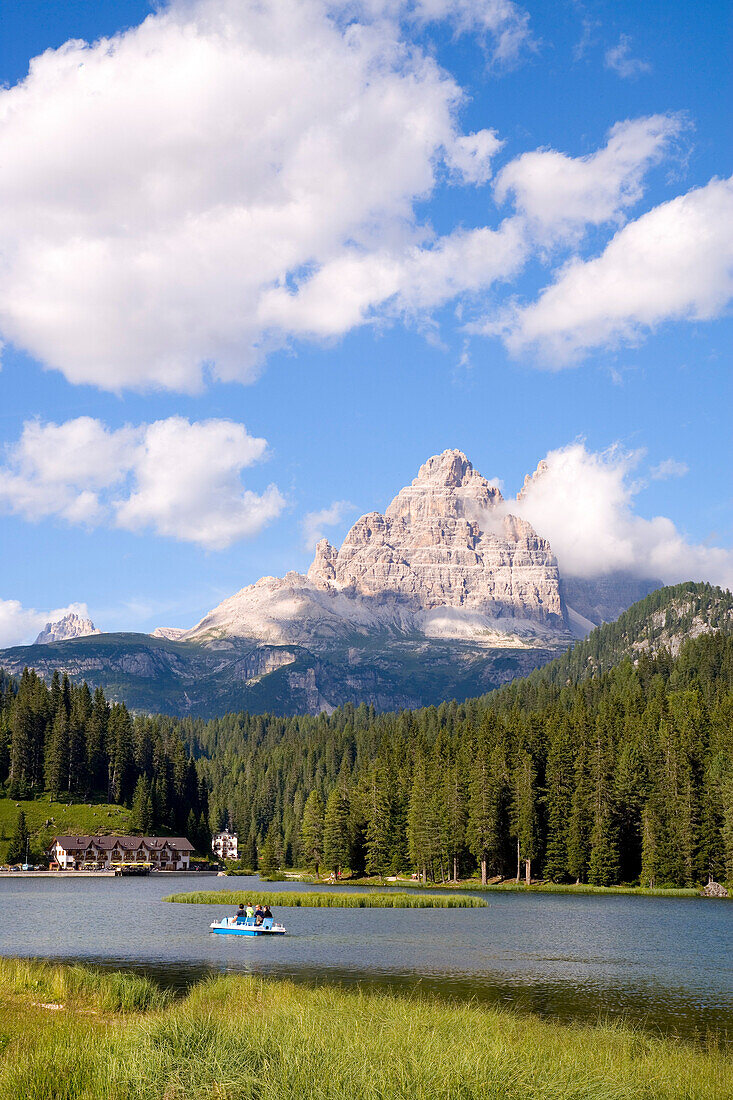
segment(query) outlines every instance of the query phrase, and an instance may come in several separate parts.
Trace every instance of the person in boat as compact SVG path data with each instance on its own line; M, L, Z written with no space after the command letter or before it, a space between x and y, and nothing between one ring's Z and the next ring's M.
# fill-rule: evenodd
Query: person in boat
M264 910L263 915L263 919L272 919L273 915L270 909L269 905L267 905Z
M246 911L246 916L248 920L253 919L255 915L255 911L252 905L248 905Z
M257 904L255 908L255 925L261 925L264 918L264 910L261 904Z
M235 914L234 921L236 923L243 923L246 918L246 913L244 904L240 903L237 910Z

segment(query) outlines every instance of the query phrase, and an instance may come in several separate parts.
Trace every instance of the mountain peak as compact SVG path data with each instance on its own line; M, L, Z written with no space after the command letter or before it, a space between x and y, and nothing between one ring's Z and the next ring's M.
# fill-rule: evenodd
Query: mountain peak
M82 616L75 612L70 612L58 620L46 623L44 628L37 637L34 644L49 644L81 637L101 634L100 630L96 628L90 618Z
M470 461L462 451L455 449L448 449L440 454L432 456L420 467L417 478L412 482L413 486L419 483L436 483L447 486L458 486L463 485L468 474L474 473L474 469Z

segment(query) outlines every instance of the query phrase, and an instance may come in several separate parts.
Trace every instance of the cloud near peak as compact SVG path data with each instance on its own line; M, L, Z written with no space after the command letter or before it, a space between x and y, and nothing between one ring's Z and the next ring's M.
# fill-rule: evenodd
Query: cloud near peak
M621 571L643 578L660 578L665 584L687 580L706 581L733 588L733 549L693 543L667 517L659 516L648 519L637 514L634 501L645 484L638 474L644 451L629 452L617 444L602 452L590 452L581 441L549 452L532 477L528 479L518 500L505 503L505 508L526 518L540 534L548 539L557 557L561 573L567 576L590 578ZM672 469L670 460L650 470L651 476L679 475L687 469L677 462Z

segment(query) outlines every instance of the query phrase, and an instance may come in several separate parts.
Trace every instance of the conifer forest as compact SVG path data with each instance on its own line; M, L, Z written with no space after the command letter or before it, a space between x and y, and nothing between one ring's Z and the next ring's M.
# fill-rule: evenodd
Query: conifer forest
M55 676L50 687L29 671L17 682L3 678L0 714L0 778L11 797L101 797L132 807L134 825L143 833L160 824L185 833L205 853L211 832L227 824L239 834L241 865L271 873L286 867L383 876L416 872L424 881L447 881L479 874L484 882L501 877L569 883L690 886L713 879L733 880L733 636L717 631L686 641L676 657L666 647L604 668L602 644L584 642L553 664L480 699L391 714L347 706L327 715L284 718L234 713L211 721L130 715L123 704L109 704L103 695ZM605 636L613 643L617 624Z

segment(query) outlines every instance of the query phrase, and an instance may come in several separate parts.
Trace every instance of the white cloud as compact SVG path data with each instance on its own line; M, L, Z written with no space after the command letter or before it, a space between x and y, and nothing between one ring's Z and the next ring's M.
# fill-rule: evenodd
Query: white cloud
M111 430L98 420L82 417L61 424L26 422L20 440L8 450L6 465L0 467L0 505L33 521L52 516L91 527L102 524L138 531L149 529L156 534L196 543L209 549L220 549L239 539L252 536L280 514L286 502L274 484L260 494L242 487L241 471L266 457L267 441L250 436L243 425L225 420L210 420L193 423L178 416L139 426Z
M0 598L0 648L31 644L39 633L48 622L55 622L67 615L74 613L83 618L90 617L86 603L73 603L64 608L44 611L23 607L19 601Z
M175 0L139 26L91 45L73 40L32 60L26 80L0 92L0 325L3 335L76 383L92 383L108 389L162 387L194 391L201 383L204 366L220 379L251 379L268 348L287 339L288 332L269 328L261 315L261 296L302 273L334 262L351 247L378 252L413 246L424 234L415 221L414 204L430 195L444 161L467 181L482 182L499 141L489 130L463 136L455 118L463 94L450 76L405 33L415 20L449 19L460 29L481 29L495 38L497 55L512 56L526 31L525 15L507 0L438 0L350 3L338 0Z
M317 543L325 536L324 527L333 526L341 522L349 512L353 511L353 506L349 501L335 501L329 506L321 510L308 513L304 516L302 523L304 548L309 551L313 550Z
M459 32L478 32L488 40L491 60L499 65L512 65L524 51L535 49L535 43L530 31L528 13L510 0L415 0L414 9L415 17L426 22L447 19L453 22ZM407 9L412 8L408 2Z
M619 570L649 578L661 578L666 584L686 580L704 580L730 587L733 583L733 549L691 543L669 518L661 516L647 519L635 514L635 498L642 485L632 477L642 457L642 452L628 452L617 446L600 453L589 452L582 443L575 443L549 453L516 501L506 502L505 509L525 517L542 536L548 539L557 557L561 571L568 576L595 577Z
M616 72L622 79L633 79L641 75L651 72L652 66L647 62L631 56L631 40L628 35L622 34L617 45L608 49L605 54L604 61L605 67Z
M291 289L277 288L263 296L261 314L271 324L281 326L296 334L324 337L337 336L379 315L411 315L432 309L460 295L476 293L498 280L509 278L521 268L527 256L527 246L522 224L518 219L507 218L497 230L483 228L455 233L438 241L433 248L413 248L400 253L383 251L363 252L348 250Z
M669 457L650 469L650 474L653 480L666 480L672 478L677 478L685 476L689 472L689 468L687 464Z
M524 153L507 164L496 177L495 192L498 201L503 202L511 195L518 210L528 221L535 235L544 240L615 220L642 197L642 179L652 165L660 162L685 125L680 115L655 115L617 123L610 129L606 146L589 155L575 158L554 150L544 149Z
M533 347L560 367L594 348L635 341L665 320L709 320L721 315L733 295L733 180L715 180L653 209L619 230L600 256L587 261L572 260L560 273L555 283L542 292L539 299L499 322L483 326L483 331L502 335L513 353Z
M495 131L485 129L468 135L457 137L447 158L449 164L464 182L474 184L485 183L491 176L491 160L504 144L498 137Z

